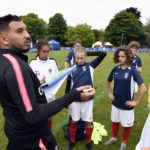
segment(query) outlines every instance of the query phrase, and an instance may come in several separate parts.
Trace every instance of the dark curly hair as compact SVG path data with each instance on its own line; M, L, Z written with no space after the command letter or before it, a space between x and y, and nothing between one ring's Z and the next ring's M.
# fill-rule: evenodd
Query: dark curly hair
M130 47L126 46L122 46L118 48L117 49L114 54L113 61L114 59L114 63L119 63L119 60L118 55L120 51L123 51L127 57L127 61L126 64L129 65L133 62L134 58L134 57L131 51Z

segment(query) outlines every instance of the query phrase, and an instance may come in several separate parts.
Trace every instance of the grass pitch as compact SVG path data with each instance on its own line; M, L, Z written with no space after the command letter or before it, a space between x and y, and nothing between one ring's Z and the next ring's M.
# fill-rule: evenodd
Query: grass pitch
M97 145L94 145L94 149L97 150L114 150L119 149L122 139L123 130L121 126L118 135L118 140L117 144L109 146L108 147L104 146L104 142L110 138L111 136L111 122L110 118L111 106L111 102L108 98L106 90L106 81L109 74L112 69L116 64L114 64L112 60L113 56L113 52L108 52L107 55L101 64L95 69L94 78L94 86L97 86L96 93L94 100L94 109L93 111L94 121L103 124L108 133L108 137L103 137L102 142ZM148 114L147 105L147 93L144 98L139 105L135 107L135 123L131 130L131 133L128 142L127 146L127 150L134 150L137 143L138 143L141 133L144 124ZM64 131L62 130L62 126L67 123L68 117L68 116L65 110L63 108L63 110L53 117L53 124L52 126L54 135L56 139L59 146L60 150L64 150L66 146L67 146L69 141L65 139L64 135ZM143 68L142 77L147 87L147 89L150 82L150 54L138 54L138 56L140 56L142 60ZM51 51L49 55L50 57L54 58L57 62L59 69L59 70L64 69L64 63L67 55L69 51ZM4 127L4 120L2 112L2 108L0 108L0 150L6 150L7 142L8 142L4 132L3 125ZM85 145L86 141L84 140L80 142L77 142L75 148L72 150L86 150ZM64 83L57 93L56 98L58 98L64 95L65 87L65 83ZM29 61L34 58L35 58L36 54L27 54L29 57ZM87 58L87 62L92 61L95 57L91 56Z

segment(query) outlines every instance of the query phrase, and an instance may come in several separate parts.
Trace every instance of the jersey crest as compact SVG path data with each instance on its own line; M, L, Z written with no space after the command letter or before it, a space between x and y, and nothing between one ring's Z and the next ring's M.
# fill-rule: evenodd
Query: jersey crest
M40 76L40 72L39 71L35 71L35 75L38 76Z
M86 66L81 67L83 68L83 71L86 71Z
M48 70L50 74L52 73L52 69L51 68Z
M124 78L127 79L129 74L129 73L126 72Z

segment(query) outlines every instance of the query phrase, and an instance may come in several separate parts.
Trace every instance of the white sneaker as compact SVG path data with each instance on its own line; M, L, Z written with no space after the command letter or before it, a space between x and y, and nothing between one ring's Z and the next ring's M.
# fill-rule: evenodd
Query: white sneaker
M125 143L121 143L121 145L120 150L126 150L126 148L127 144Z
M111 138L103 144L106 146L111 145L111 144L115 144L117 142L117 138L112 138L114 137Z

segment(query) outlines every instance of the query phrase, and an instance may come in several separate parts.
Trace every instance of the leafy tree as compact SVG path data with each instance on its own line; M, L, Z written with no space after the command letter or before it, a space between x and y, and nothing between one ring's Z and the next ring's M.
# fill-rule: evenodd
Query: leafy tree
M144 27L144 32L147 38L150 40L150 17L147 21L146 25Z
M33 13L30 13L25 16L28 17L29 17L38 19L38 15Z
M145 46L150 48L150 17L147 21L146 26L145 24L143 31L144 29L144 33L146 37L146 38L145 42L142 42L146 45Z
M47 26L45 22L41 19L39 19L37 15L32 13L31 13L24 16L20 16L23 21L26 25L27 26L27 30L29 33L31 37L35 44L36 40L45 39L46 39L46 32Z
M95 41L95 37L92 28L91 30L91 26L90 26L85 23L86 24L79 24L75 27L68 27L67 33L66 33L65 37L67 40L66 44L69 45L74 45L72 44L76 41L74 40L80 40L82 41L82 45L86 47L91 47L91 46L94 42Z
M76 27L68 26L67 31L65 37L65 38L67 41L66 40L66 45L71 46L74 44L75 40L81 40L79 39L78 39L76 35L77 35L76 32Z
M130 12L134 14L137 19L139 20L141 16L141 12L137 9L139 8L129 7L131 8L127 8L125 11L128 13L130 13Z
M131 8L127 8L125 11L128 13L131 13L135 15L135 16L138 20L141 26L142 26L142 22L140 20L141 16L141 12L137 9L139 8L129 7Z
M95 38L95 42L98 41L104 42L104 38L105 32L103 29L97 30L98 29L93 29L93 31Z
M135 40L139 41L140 40L144 37L144 33L142 28L140 24L139 23L138 19L131 13L127 13L126 11L122 11L118 13L117 13L106 28L105 33L105 40L108 41L117 46L121 45L121 43L123 44L127 44L131 41Z
M64 36L65 36L66 31L67 33L67 24L64 18L63 19L63 15L59 13L56 13L54 16L49 19L48 30L48 37L49 39L53 39L59 42L60 42L61 45L65 45L65 41L66 41Z
M100 35L99 30L95 29L93 29L93 31L95 38L95 42L98 41L99 41L99 37Z
M104 39L105 35L105 31L102 29L100 30L99 31L99 41L105 42L105 37Z

